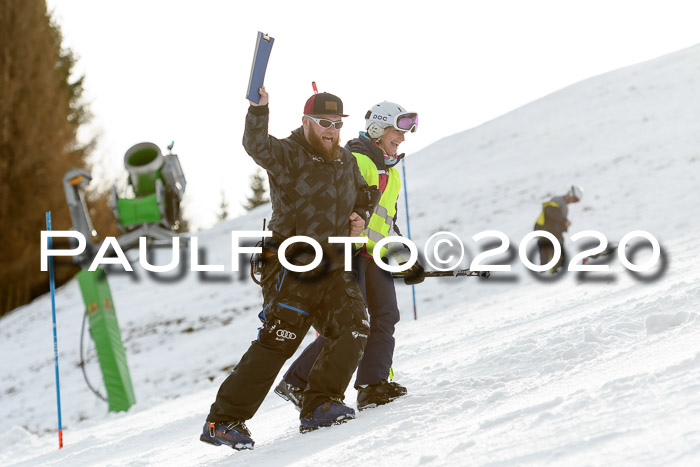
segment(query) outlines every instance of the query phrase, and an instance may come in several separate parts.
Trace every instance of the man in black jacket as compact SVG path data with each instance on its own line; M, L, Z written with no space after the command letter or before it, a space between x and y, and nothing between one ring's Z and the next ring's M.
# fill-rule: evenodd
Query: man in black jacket
M244 423L253 416L264 399L283 364L296 350L311 325L328 339L310 374L300 418L302 432L347 421L355 416L354 410L343 404L344 392L363 353L369 331L368 317L363 299L352 272L344 272L344 249L328 243L328 237L360 236L378 195L363 180L352 154L339 146L339 130L344 116L342 101L331 93L314 94L306 103L301 126L287 138L280 140L268 135L268 93L262 88L260 104L251 103L247 114L243 144L248 154L268 173L273 212L269 227L273 234L272 239L266 241L262 279L264 305L259 315L262 322L257 338L222 385L212 406L200 440L215 445L227 445L237 449L252 449L254 443ZM277 256L277 248L284 240L296 236L307 236L319 243L323 250L323 265L309 272L295 273L282 266ZM296 251L287 250L285 257L296 266L309 264L316 254L299 247Z
M554 196L551 201L543 204L543 209L534 227L534 230L543 230L552 234L558 241L562 248L559 260L550 270L551 273L555 273L565 260L563 245L563 233L568 230L571 223L568 219L568 203L578 203L583 195L583 190L578 186L574 185L570 189L564 196ZM550 240L540 236L538 243L542 265L548 264L552 260L554 253L554 246Z

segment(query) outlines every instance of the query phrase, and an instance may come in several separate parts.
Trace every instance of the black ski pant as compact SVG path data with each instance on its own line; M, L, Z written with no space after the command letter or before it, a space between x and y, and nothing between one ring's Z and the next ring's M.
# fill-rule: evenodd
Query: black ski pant
M308 273L294 273L282 267L275 256L267 260L263 274L263 290L264 306L259 316L263 324L259 330L258 335L233 371L222 384L208 416L209 421L249 420L254 415L269 391L282 366L295 352L311 325L328 338L310 372L301 416L306 416L323 403L332 400L341 401L354 371L363 354L369 331L369 324L364 302L353 273L343 271L342 266L320 275L315 271Z
M358 366L355 387L367 384L376 384L383 380L388 378L393 359L395 344L394 334L395 326L400 318L393 279L390 273L379 268L372 258L360 255L354 258L353 268L357 276L357 282L368 306L370 319L370 334L365 348L364 355ZM284 377L285 382L304 389L308 382L309 375L316 359L320 354L327 340L320 334L291 365Z
M540 264L544 265L550 262L554 255L554 247L552 243L549 239L542 237L538 237L538 244L540 255ZM563 239L562 237L556 237L561 247L561 255L558 262L553 266L550 270L556 271L565 261L565 257Z

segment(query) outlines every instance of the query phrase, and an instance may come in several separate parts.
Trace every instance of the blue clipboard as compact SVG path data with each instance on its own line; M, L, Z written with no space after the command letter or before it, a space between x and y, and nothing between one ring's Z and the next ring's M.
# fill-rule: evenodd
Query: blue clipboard
M256 46L251 69L246 98L255 103L259 103L260 95L258 91L263 85L266 70L274 40L271 36L258 32L256 42Z

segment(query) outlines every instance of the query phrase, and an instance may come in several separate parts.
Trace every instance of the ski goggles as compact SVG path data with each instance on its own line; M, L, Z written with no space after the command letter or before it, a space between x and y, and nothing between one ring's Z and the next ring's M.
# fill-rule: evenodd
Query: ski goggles
M343 121L334 121L327 119L314 117L310 115L306 114L305 116L315 122L321 127L326 129L332 127L337 130L341 129L343 125Z
M365 117L366 119L380 123L389 125L400 131L409 132L415 132L418 124L418 114L413 112L403 112L393 117L387 115L375 113L369 110Z

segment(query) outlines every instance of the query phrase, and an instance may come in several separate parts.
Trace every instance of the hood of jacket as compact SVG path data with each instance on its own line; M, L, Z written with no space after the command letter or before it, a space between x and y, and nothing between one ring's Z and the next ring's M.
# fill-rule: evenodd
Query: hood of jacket
M365 132L360 132L358 137L351 140L346 144L345 148L352 152L362 153L371 159L378 169L384 169L395 166L405 155L404 153L397 155L397 156L393 164L387 164L384 155L384 151L378 146L371 141Z
M301 126L296 129L292 131L289 138L298 144L302 146L304 150L313 156L317 155L306 138L304 133L303 126Z

